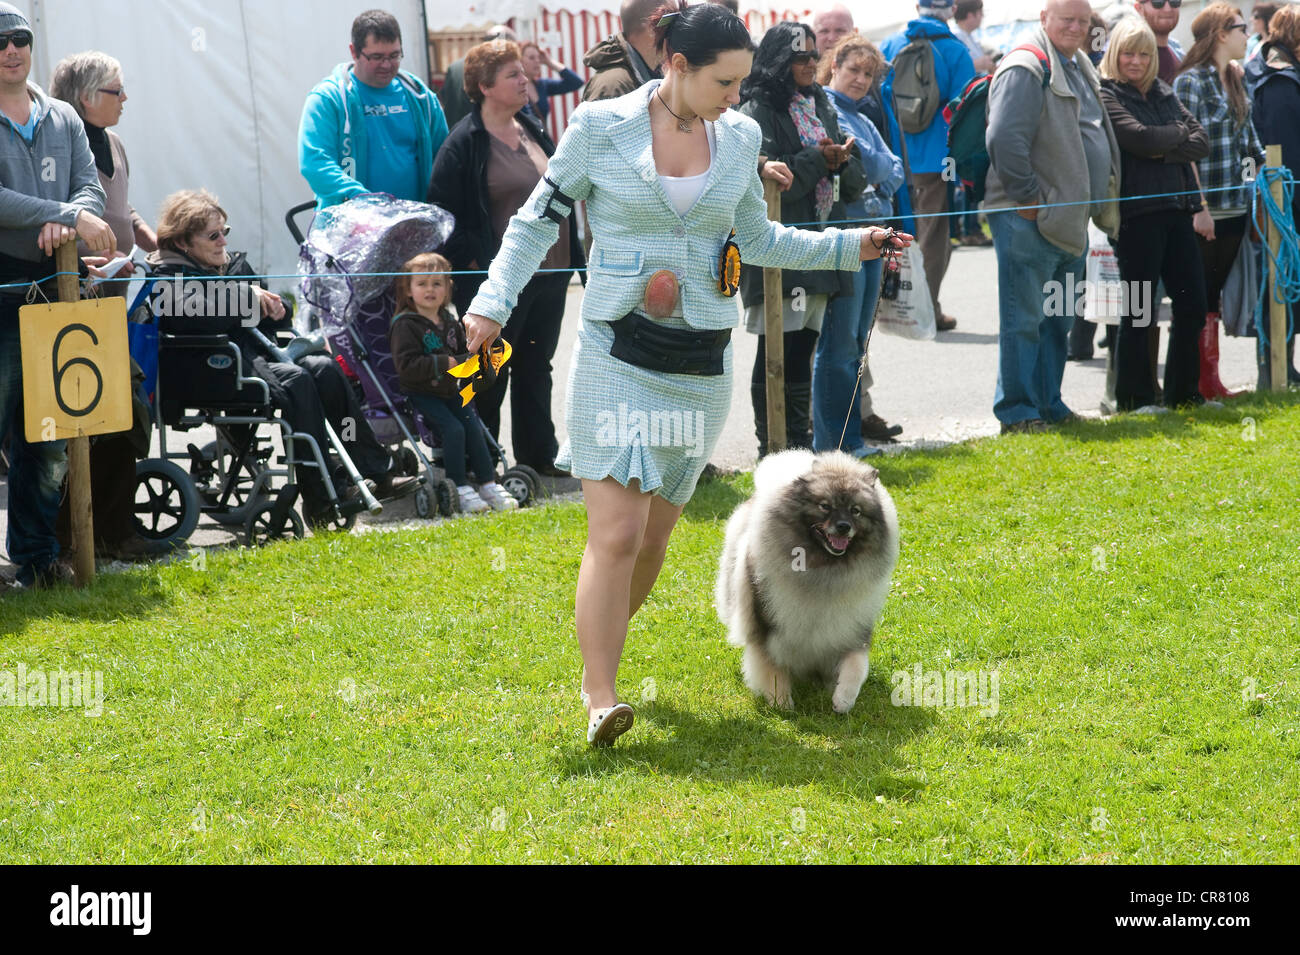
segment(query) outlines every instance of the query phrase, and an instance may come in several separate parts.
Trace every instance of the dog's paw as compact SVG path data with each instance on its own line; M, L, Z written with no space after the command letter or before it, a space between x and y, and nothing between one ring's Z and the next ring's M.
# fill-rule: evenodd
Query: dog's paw
M847 714L853 709L858 695L856 691L851 694L841 691L837 691L832 698L832 705L835 712L842 714Z

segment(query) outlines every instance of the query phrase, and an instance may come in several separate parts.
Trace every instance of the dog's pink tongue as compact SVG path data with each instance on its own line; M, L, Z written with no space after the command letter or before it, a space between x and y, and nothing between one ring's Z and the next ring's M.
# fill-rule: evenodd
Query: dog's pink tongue
M827 536L833 548L839 551L847 550L850 538L846 536L840 536L832 534L828 534Z

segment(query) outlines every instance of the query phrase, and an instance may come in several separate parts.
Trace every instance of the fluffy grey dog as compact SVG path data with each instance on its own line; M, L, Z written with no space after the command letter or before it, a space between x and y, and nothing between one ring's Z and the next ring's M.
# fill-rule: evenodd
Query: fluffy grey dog
M869 669L869 650L900 549L896 507L872 467L841 451L818 454L794 449L764 458L755 472L755 494L738 507L728 522L716 587L716 608L728 631L728 641L744 648L742 668L746 686L773 705L792 708L791 683L793 677L820 677L833 687L832 703L836 712L846 713L853 707Z

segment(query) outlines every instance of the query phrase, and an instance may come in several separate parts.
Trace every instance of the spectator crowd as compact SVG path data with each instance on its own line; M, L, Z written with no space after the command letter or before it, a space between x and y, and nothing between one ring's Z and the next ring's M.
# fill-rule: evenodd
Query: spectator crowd
M1077 416L1060 397L1066 361L1092 358L1095 332L1069 294L1050 307L1053 289L1083 286L1089 249L1113 249L1127 294L1119 323L1102 339L1113 371L1107 399L1119 411L1155 414L1230 397L1216 366L1229 277L1253 232L1251 171L1264 167L1264 144L1281 144L1285 167L1300 170L1300 4L1256 3L1249 19L1228 2L1210 2L1190 22L1193 41L1185 51L1171 36L1180 21L1181 0L1138 0L1107 21L1085 0L1046 0L1038 26L1011 50L981 41L982 0L917 0L915 19L877 45L859 33L847 6L821 8L808 24L786 19L764 31L737 106L763 133L758 175L779 187L781 222L807 229L894 224L916 235L915 249L939 340L960 323L939 304L953 247L992 244L997 262L999 361L992 408L1004 432L1042 432ZM448 70L438 92L401 65L407 53L396 18L381 10L366 10L352 24L348 55L306 97L298 133L298 162L321 210L369 192L436 204L455 216L446 244L405 264L390 336L402 388L441 435L464 510L514 506L496 480L486 441L499 435L502 405L510 397L514 457L540 474L562 479L552 407L552 370L571 280L593 253L578 214L561 214L559 237L517 300L504 331L514 356L476 395L474 415L461 406L448 369L468 358L461 319L498 250L508 223L546 175L556 144L545 129L554 97L580 91L583 102L623 96L662 76L650 23L662 0L624 0L619 30L584 54L585 78L544 47L497 25ZM293 306L262 287L245 255L226 249L227 214L199 184L168 197L155 226L130 204L127 147L114 131L128 99L122 64L92 50L61 59L46 93L30 78L33 26L17 6L0 6L0 268L0 435L8 468L8 554L25 586L61 580L67 537L64 442L29 441L22 424L18 313L36 283L53 300L54 248L72 240L98 294L122 294L137 247L154 275L233 276L248 282L267 332L288 322ZM877 413L865 350L881 292L884 263L876 258L854 271L783 272L781 291L787 445L871 455L903 431ZM317 353L287 364L250 334L237 341L296 430L322 436L325 421L364 420L336 362ZM130 558L141 552L130 521L139 435L99 437L92 448L97 552ZM744 264L739 282L743 324L759 340L750 389L759 455L768 451L763 274ZM964 183L953 171L948 129L968 98L986 113L987 175ZM395 462L363 424L348 446L371 488L385 496L408 490ZM1160 334L1155 317L1165 295L1172 302L1163 381L1158 378ZM304 511L321 512L327 495L311 480L304 482ZM1268 357L1260 350L1258 386L1270 385ZM1287 346L1288 381L1296 382L1293 339Z

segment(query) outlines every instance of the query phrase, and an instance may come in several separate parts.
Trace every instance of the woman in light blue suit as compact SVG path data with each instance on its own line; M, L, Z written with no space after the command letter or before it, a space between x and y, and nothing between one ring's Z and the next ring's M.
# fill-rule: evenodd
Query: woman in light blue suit
M648 595L662 566L669 538L725 423L731 392L730 334L738 319L733 286L724 292L722 256L732 230L744 261L761 266L857 270L861 260L876 258L889 240L887 230L805 232L768 222L758 170L760 131L753 121L731 110L752 62L754 46L742 21L720 4L667 5L652 18L666 76L617 99L582 104L575 112L540 184L513 219L465 320L471 352L494 340L576 200L584 200L593 237L578 345L567 389L567 439L556 462L582 479L589 529L576 594L576 627L585 665L582 696L588 710L588 741L606 746L633 724L632 708L616 699L615 678L630 619ZM896 236L893 245L904 248L911 237Z

